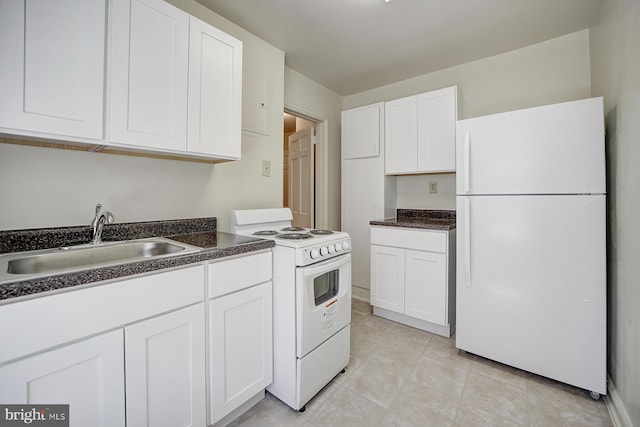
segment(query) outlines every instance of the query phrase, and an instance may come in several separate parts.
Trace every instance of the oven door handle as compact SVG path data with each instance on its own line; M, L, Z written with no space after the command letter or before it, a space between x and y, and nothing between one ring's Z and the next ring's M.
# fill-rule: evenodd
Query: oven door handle
M318 273L322 273L327 271L331 271L339 268L351 262L351 256L348 252L347 254L343 255L336 259L332 259L316 264L307 267L303 267L303 273L305 277L318 275Z

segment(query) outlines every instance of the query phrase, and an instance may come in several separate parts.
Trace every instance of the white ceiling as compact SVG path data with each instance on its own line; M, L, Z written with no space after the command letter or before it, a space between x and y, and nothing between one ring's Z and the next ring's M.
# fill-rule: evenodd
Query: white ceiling
M343 96L501 53L581 30L589 27L601 0L393 0L387 4L382 0L196 0L212 10L284 51L286 65Z

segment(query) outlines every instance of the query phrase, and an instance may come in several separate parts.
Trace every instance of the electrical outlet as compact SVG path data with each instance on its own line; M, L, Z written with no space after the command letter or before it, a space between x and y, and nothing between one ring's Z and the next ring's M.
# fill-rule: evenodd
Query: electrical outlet
M437 193L437 188L438 182L436 181L429 181L429 193Z
M262 163L262 176L269 177L271 176L271 162L267 160L263 160Z

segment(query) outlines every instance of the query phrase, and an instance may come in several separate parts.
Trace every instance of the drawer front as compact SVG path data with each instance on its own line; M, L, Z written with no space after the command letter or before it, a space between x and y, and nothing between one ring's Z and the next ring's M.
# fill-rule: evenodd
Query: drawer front
M6 361L68 342L79 339L165 312L196 303L204 300L204 265L200 264L192 267L139 277L56 294L0 306L0 325L11 325L0 330L0 364Z
M210 263L208 273L209 298L213 298L230 293L265 282L270 281L272 277L272 252L268 251L252 255L219 261Z
M371 227L371 244L399 247L409 249L420 250L443 253L447 253L448 231L407 229L396 227Z

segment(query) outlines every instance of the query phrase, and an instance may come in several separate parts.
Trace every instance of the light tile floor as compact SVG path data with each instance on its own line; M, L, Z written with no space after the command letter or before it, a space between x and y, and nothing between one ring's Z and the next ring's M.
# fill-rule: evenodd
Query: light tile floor
M306 412L300 413L290 408L268 393L264 399L232 423L233 426L401 426L453 426L590 426L609 427L613 425L603 400L595 401L589 397L588 392L457 350L454 338L448 339L374 316L368 303L352 300L351 359L345 374L340 374L306 405Z

